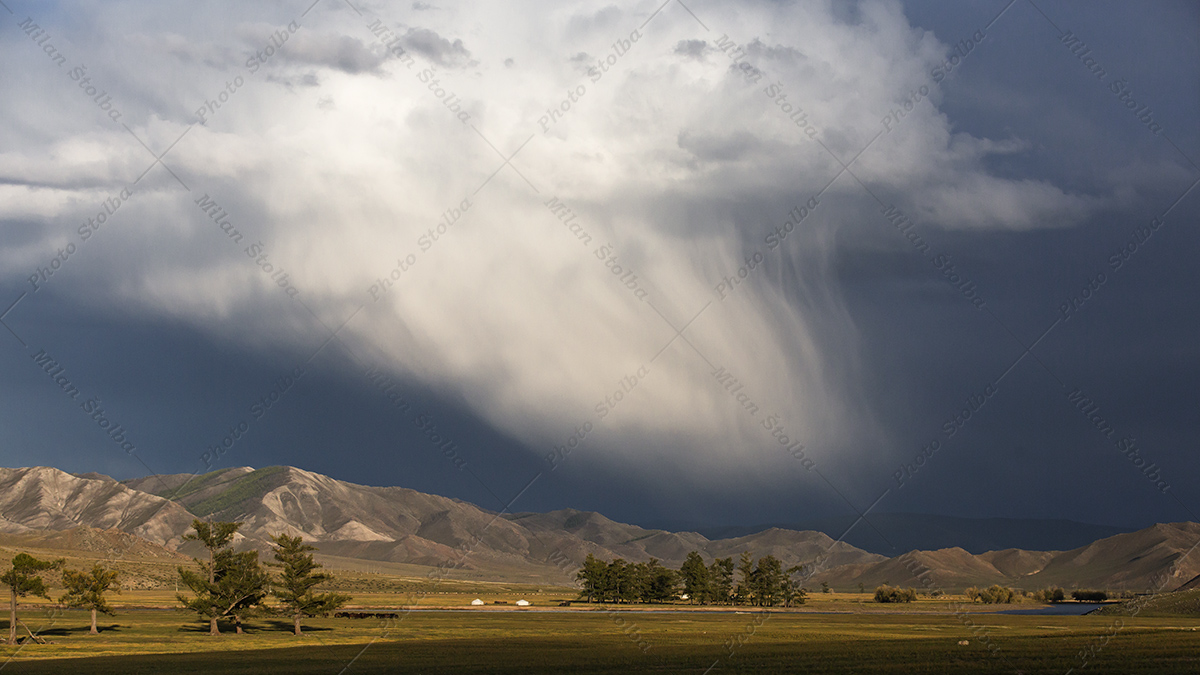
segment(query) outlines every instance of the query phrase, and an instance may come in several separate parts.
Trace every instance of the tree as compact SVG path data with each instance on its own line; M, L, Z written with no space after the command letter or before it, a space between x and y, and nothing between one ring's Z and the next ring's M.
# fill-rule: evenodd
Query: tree
M661 565L659 559L653 558L642 568L644 573L643 580L641 598L643 602L666 602L676 599L678 592L678 576L676 572Z
M740 556L737 569L741 575L741 579L736 590L736 598L739 603L748 603L752 601L753 597L754 567L754 561L752 556L748 550L743 552Z
M283 533L271 538L275 545L274 556L281 570L281 585L272 592L291 613L294 621L294 635L301 636L301 618L327 614L342 606L350 600L350 596L336 593L314 593L314 587L332 578L329 574L317 571L321 568L310 552L317 548L304 544L301 536L291 537Z
M1071 595L1074 600L1081 602L1102 602L1106 600L1108 596L1106 591L1080 590L1074 590Z
M621 558L617 558L607 563L601 597L601 602L617 603L628 599L635 582L632 567Z
M709 567L709 595L713 601L723 604L730 602L732 592L734 564L731 556L723 559L716 559Z
M764 606L772 606L782 599L786 578L783 571L781 562L772 555L768 555L758 560L752 576L752 587L756 604Z
M969 587L963 591L965 596L972 602L981 602L984 604L1004 604L1011 603L1016 594L1013 589L997 585L993 585L985 589L980 589L976 587Z
M224 549L230 545L237 531L243 523L239 522L222 522L210 523L195 518L192 524L194 532L188 533L181 538L185 541L198 541L209 551L209 583L216 583L216 573L215 556L217 552Z
M254 550L238 553L225 551L229 558L218 581L218 597L222 599L226 615L232 615L235 621L236 634L242 634L242 619L256 613L270 591L270 576L263 568L259 560L259 551Z
M1060 603L1065 601L1065 591L1060 587L1050 587L1042 590L1039 595L1041 600L1046 603L1051 604Z
M646 591L648 576L647 565L643 563L625 563L622 558L617 560L623 564L615 576L619 581L619 591L617 599L626 603L634 603L644 598Z
M115 615L114 609L106 603L105 595L113 586L119 575L118 571L106 569L97 563L89 572L80 572L66 569L61 576L66 592L60 599L60 603L70 607L89 609L91 614L90 634L98 634L97 621L97 612L111 616ZM120 588L116 587L115 592L120 593Z
M43 561L24 553L18 553L12 560L10 568L0 578L0 582L10 587L11 594L10 617L10 630L7 644L14 646L17 642L17 599L32 594L49 600L47 588L38 573L61 568L66 560Z
M979 592L979 599L986 604L1004 604L1011 603L1015 596L1015 591L1010 588L997 585L993 585Z
M196 594L193 599L177 593L177 598L186 608L196 612L210 621L210 635L219 635L218 619L232 617L235 621L238 635L242 633L241 619L262 603L269 591L270 577L262 568L256 551L236 552L226 549L215 552L212 563L197 561L201 565L202 575L179 567L180 579ZM215 580L207 581L206 576Z
M905 589L894 587L885 584L876 588L874 598L877 603L905 603L914 601L916 598L916 592L913 588Z
M582 582L583 587L580 592L581 596L586 595L588 603L592 603L594 598L598 601L602 601L601 595L604 589L608 566L602 561L596 558L593 554L589 553L576 577L577 581Z
M211 523L195 519L192 524L193 532L183 535L184 541L199 541L208 550L208 561L193 559L201 569L201 574L178 567L180 581L196 595L193 599L180 594L176 597L186 608L196 612L210 622L210 635L219 635L218 619L231 614L242 601L243 596L256 594L258 589L248 588L236 589L235 579L223 580L228 575L238 576L237 565L244 565L247 561L238 559L228 548L242 522L219 522ZM240 590L244 593L233 593Z
M807 592L802 585L804 579L796 580L792 576L798 573L804 574L804 567L800 566L794 566L787 569L783 579L783 599L785 606L800 605L805 604L807 600Z
M705 604L709 599L709 569L704 565L703 560L697 551L691 551L680 568L680 575L684 588L684 593L688 595L689 603L696 603Z
M831 590L829 585L828 582L823 581L821 584L822 589L822 593L831 593Z

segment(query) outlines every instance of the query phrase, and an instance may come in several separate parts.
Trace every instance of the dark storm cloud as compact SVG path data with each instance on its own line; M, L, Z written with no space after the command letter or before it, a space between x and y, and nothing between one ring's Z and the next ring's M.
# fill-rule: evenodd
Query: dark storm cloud
M655 9L456 6L422 14L423 29L396 28L415 65L386 55L366 19L319 5L260 72L246 73L245 58L294 17L278 7L211 7L187 18L133 1L92 16L90 6L64 5L44 22L122 107L129 130L111 120L10 21L0 39L8 62L0 106L11 123L0 129L0 253L7 346L0 359L7 465L46 463L128 477L152 471L190 471L281 377L303 364L306 374L218 465L292 464L362 483L400 485L467 499L490 508L545 470L517 509L593 508L619 518L793 523L813 514L853 514L878 500L878 510L1062 518L1133 525L1192 517L1176 503L1195 500L1199 303L1195 274L1200 135L1195 8L1185 4L1083 6L1049 1L1011 6L970 4L867 2L835 6L756 2L693 8L712 30L700 41L694 19L672 4L626 49L613 49ZM137 436L139 456L115 450L30 360L43 347ZM1066 398L1074 387L1088 391L1118 434L1134 436L1172 486L1165 497ZM486 482L451 464L364 374L369 366L394 378L402 395L457 441L462 460ZM87 242L75 232L107 198L146 171L132 198ZM1111 72L1102 82L1063 43L1055 26L1081 36ZM1164 131L1155 135L1109 89L1121 77ZM587 442L550 470L543 457L590 421ZM809 468L787 453L763 422L770 416L804 446ZM28 280L70 242L79 249L39 290ZM645 367L635 389L602 419L595 410ZM196 204L204 195L218 203L240 240ZM737 394L713 378L716 367L737 374ZM289 298L271 275L284 270L300 295ZM227 93L202 127L193 111ZM957 53L954 71L938 81L936 69ZM437 66L435 87L415 74ZM801 108L819 143L795 121ZM594 80L587 68L613 60ZM569 205L569 221L546 203ZM941 449L916 462L933 439Z

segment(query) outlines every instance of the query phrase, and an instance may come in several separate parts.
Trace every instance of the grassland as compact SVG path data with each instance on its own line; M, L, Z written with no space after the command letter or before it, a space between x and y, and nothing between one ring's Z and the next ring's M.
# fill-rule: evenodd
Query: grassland
M1150 597L1138 598L1119 604L1106 606L1098 614L1119 617L1131 616L1148 617L1161 617L1200 618L1200 588L1174 593L1164 593Z
M627 607L614 611L578 604L563 609L559 604L576 598L575 588L454 578L431 580L421 566L325 559L336 575L335 587L352 595L351 607L378 610L415 606L421 609L388 619L315 618L305 621L306 634L291 636L289 621L268 617L248 619L245 633L211 637L195 615L175 610L174 568L191 560L181 555L164 558L104 559L121 570L128 587L110 599L119 611L117 617L101 617L101 635L89 636L86 612L61 611L41 599L22 604L21 620L52 643L0 648L3 673L243 673L255 675L322 673L696 673L969 673L986 672L1065 673L1072 668L1102 673L1200 673L1200 616L1167 616L1200 603L1200 593L1163 597L1134 616L1027 616L995 614L1004 609L1037 607L1031 600L1018 606L968 605L967 614L954 614L963 597L921 598L912 603L885 606L871 601L871 593L813 593L805 606L768 614L727 608ZM70 566L87 566L104 552L47 551L42 556L66 555ZM531 608L516 610L517 599L530 600ZM469 607L475 597L487 603L481 608ZM0 617L0 635L7 630L7 621Z
M103 617L100 636L87 635L87 614L70 610L49 620L46 607L25 609L23 620L53 643L0 648L6 673L249 673L340 673L353 660L347 673L712 673L736 671L758 673L893 673L1062 672L1083 667L1080 651L1094 649L1085 670L1100 673L1200 673L1200 619L1125 617L1117 630L1111 616L1023 616L975 613L956 617L945 602L926 601L888 611L854 612L848 598L821 598L800 612L671 612L535 609L528 611L415 611L393 620L316 618L306 621L305 636L290 636L287 622L263 617L248 622L246 634L211 637L193 615L162 609L124 609L115 617Z

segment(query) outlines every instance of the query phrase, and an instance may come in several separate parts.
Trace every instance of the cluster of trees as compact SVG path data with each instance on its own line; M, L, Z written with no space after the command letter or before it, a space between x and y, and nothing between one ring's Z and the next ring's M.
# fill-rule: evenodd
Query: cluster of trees
M19 598L32 595L49 600L49 592L41 573L62 569L65 563L63 559L44 561L25 553L18 553L12 560L9 568L0 578L0 582L10 588L10 611L8 645L17 644L18 625L22 625L17 618L17 606ZM59 600L60 604L71 607L91 610L91 634L97 634L97 612L112 615L114 610L106 603L105 595L117 581L118 573L96 564L90 571L63 570L62 581L66 592ZM26 628L32 640L40 640L33 633Z
M576 577L581 584L580 598L588 602L611 603L657 603L675 601L685 596L690 604L740 604L766 606L804 604L808 592L791 576L800 571L799 567L784 569L781 561L770 555L755 560L748 551L742 553L736 568L732 557L717 559L707 565L697 551L691 551L678 571L666 568L656 558L644 563L629 563L619 558L606 562L589 554Z
M1063 589L1058 587L1047 588L1035 593L1035 598L1048 604L1060 603L1065 601L1065 594Z
M1031 598L1036 601L1052 604L1060 603L1066 601L1066 592L1060 587L1051 587L1031 592L1021 592L998 585L994 585L986 589L981 589L974 587L967 588L964 593L973 602L977 601L987 604L1011 603L1020 595ZM1070 595L1074 600L1082 602L1104 602L1108 597L1108 593L1104 591L1082 590L1073 590Z
M905 589L884 584L875 589L874 600L879 603L904 603L916 601L917 593L913 588Z
M259 551L236 552L230 547L241 522L206 522L196 519L192 526L194 531L185 535L184 539L201 543L208 551L208 560L195 559L200 572L178 567L180 581L192 591L192 597L179 593L176 597L185 608L196 612L210 623L210 635L219 635L218 619L234 619L237 633L242 633L242 621L247 617L281 611L292 618L294 635L301 635L301 618L329 614L349 602L350 596L336 593L316 593L314 588L332 577L321 571L311 552L316 548L303 543L302 537L283 534L272 537L275 562L267 564L281 570L276 583L259 560ZM274 595L282 608L269 607L265 602L268 595Z
M242 620L249 616L282 612L293 619L293 633L300 636L302 618L330 614L350 600L349 596L336 593L316 593L316 586L331 579L313 559L314 547L303 543L302 537L282 534L272 538L275 563L265 563L280 570L278 580L274 580L259 560L259 551L234 552L230 546L241 522L205 522L197 519L184 539L200 542L208 551L208 560L195 560L201 572L178 567L179 580L192 591L192 596L176 595L182 605L210 622L210 634L219 635L218 620L233 618L238 633L242 633ZM105 596L110 592L120 592L117 582L118 572L97 564L87 571L63 570L61 577L66 593L58 600L63 606L91 610L91 634L98 634L97 614L115 615ZM64 559L44 561L25 553L18 553L0 580L10 591L9 645L17 644L17 609L18 599L30 595L50 599L42 573L63 569ZM274 595L280 606L275 607L264 604L268 595ZM30 630L30 639L39 640Z
M1012 602L1017 593L1014 589L995 584L985 589L980 589L976 587L969 587L963 592L971 602L980 602L984 604L1007 604Z
M629 563L619 558L607 563L589 554L576 578L583 583L581 597L587 596L588 602L615 603L643 602L648 603L672 601L677 598L678 575L675 571L662 566L659 560L652 558L648 563Z
M1066 592L1060 587L1051 587L1032 592L1018 592L1013 589L994 585L986 589L981 589L974 587L967 588L964 592L969 599L987 604L1011 603L1020 595L1030 597L1036 601L1052 604L1060 603L1066 601ZM1073 590L1070 596L1075 600L1081 602L1104 602L1108 597L1108 592L1100 590Z
M1102 602L1108 599L1108 593L1104 591L1088 590L1076 590L1071 593L1073 599L1080 602Z

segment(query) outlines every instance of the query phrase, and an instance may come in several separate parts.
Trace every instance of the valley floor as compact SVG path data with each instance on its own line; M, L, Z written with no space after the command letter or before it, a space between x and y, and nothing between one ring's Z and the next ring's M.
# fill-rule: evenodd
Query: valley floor
M101 621L102 634L89 636L85 613L68 611L41 631L53 644L0 648L5 674L70 672L74 675L121 673L322 673L690 673L972 673L983 672L1066 673L1071 669L1102 673L1200 673L1200 619L1082 616L883 614L732 613L482 612L413 612L400 619L311 619L302 637L291 636L289 622L263 618L250 621L245 635L207 636L207 628L185 613L168 610L129 610ZM26 620L36 631L39 620L31 615Z

